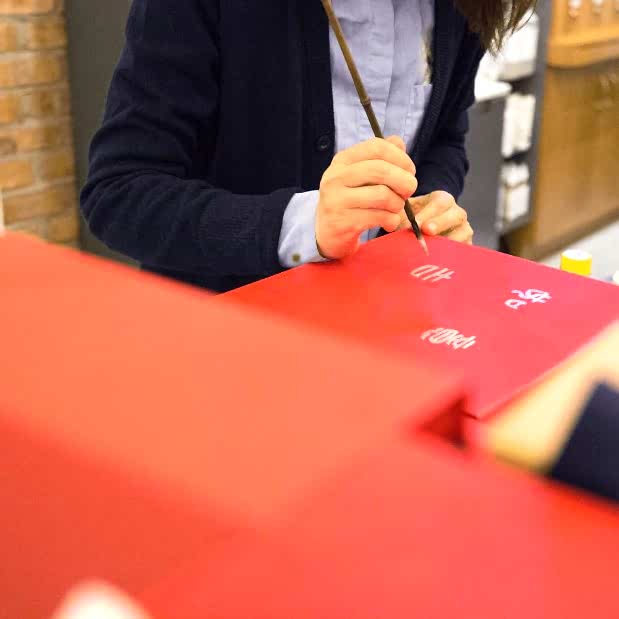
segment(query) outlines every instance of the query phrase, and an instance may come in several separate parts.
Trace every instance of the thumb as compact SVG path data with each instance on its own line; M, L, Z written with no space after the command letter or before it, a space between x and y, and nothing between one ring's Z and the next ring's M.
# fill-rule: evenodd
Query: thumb
M52 619L150 619L145 611L126 595L107 583L89 582L77 586L69 592L54 615Z
M412 228L412 225L409 220L406 214L404 208L400 213L400 224L398 228L398 230L408 229Z
M401 150L405 152L406 152L406 146L404 141L401 137L397 136L391 136L385 139L387 140L385 141L389 142L394 145Z
M430 204L432 200L431 194L425 194L427 195L415 196L411 197L409 200L415 214L419 213L422 210Z

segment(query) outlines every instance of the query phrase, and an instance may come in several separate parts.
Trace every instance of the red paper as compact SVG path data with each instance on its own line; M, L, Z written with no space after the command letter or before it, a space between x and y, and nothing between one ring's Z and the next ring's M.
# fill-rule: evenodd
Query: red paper
M500 253L455 243L442 238L428 238L430 257L426 257L410 232L401 232L369 243L351 258L343 261L302 267L229 293L223 298L258 307L376 344L416 360L441 360L466 376L470 394L467 410L475 417L483 417L569 357L610 323L619 318L619 287L570 274Z
M135 593L183 560L205 555L241 530L263 530L388 438L398 436L413 438L414 430L455 407L462 396L456 379L445 382L442 372L405 362L360 346L237 308L225 308L200 291L25 238L9 236L0 239L0 324L4 325L0 356L0 541L3 565L0 569L1 616L23 619L46 618L68 589L83 578L104 578Z
M619 513L612 508L510 471L498 470L444 448L428 448L418 441L413 449L396 443L367 459L329 491L317 495L272 534L265 537L249 536L227 545L207 559L182 566L143 596L153 616L177 619L386 619L580 619L591 616L613 619L619 616L619 598L616 594L616 567L619 554Z

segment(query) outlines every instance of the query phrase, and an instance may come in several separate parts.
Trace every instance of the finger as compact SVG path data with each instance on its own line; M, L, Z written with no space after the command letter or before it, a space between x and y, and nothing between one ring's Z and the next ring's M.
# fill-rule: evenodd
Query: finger
M377 138L372 139L361 143L339 153L334 158L332 163L336 164L351 165L362 161L373 160L380 160L385 161L413 174L417 172L412 160L407 153L402 150L395 145L385 140Z
M453 197L447 192L438 191L426 196L429 198L416 213L418 223L422 227L430 234L439 234L456 227L462 223L467 219L466 212L457 205Z
M397 136L390 136L386 138L386 142L387 141L394 145L401 150L405 152L406 152L406 145L404 141L401 137Z
M426 220L422 225L424 232L433 235L439 235L458 228L467 222L467 216L465 210L457 206L453 206L453 207L436 216Z
M416 216L425 209L431 204L433 199L431 193L426 195L418 196L414 196L408 199L414 212Z
M105 583L94 582L79 585L69 592L51 619L83 619L87 617L105 617L119 619L147 619L147 614L137 603L122 592Z
M354 209L368 209L383 210L391 213L398 214L402 211L403 201L402 197L383 184L344 190L342 204L345 208Z
M415 192L418 183L414 175L407 171L388 162L377 160L356 163L343 168L339 176L339 180L347 187L352 188L368 186L386 186L400 197L401 201L409 197Z
M450 210L457 207L455 200L451 195L445 192L434 192L431 194L418 198L412 198L413 205L419 225L422 226L429 223Z
M388 232L392 232L396 230L400 224L400 216L399 214L377 209L351 209L341 221L339 224L334 224L334 228L340 226L339 232L343 234L348 234L352 233L357 235L374 228L383 228Z
M399 226L398 230L412 229L412 225L408 218L404 209L400 212L400 217L401 221Z
M469 244L473 245L474 232L472 228L468 222L451 231L447 234L445 236L451 240L458 242Z

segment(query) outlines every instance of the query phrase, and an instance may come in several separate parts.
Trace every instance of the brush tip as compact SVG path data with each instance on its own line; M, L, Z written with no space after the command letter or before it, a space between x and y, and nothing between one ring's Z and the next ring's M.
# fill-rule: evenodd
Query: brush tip
M421 235L418 239L420 244L421 244L423 250L427 256L429 256L429 252L425 238L422 236Z

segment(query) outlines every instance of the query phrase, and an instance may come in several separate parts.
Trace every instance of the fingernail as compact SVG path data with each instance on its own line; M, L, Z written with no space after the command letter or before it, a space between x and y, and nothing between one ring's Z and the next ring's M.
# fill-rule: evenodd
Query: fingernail
M430 234L436 234L437 230L437 225L434 223L430 223L429 225L428 223L427 229Z

